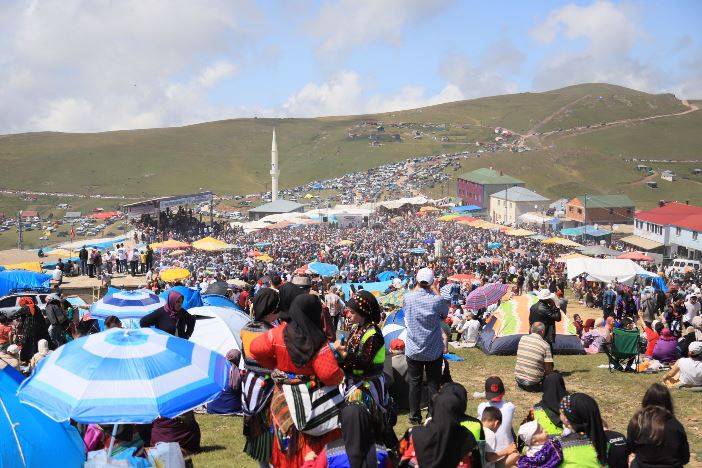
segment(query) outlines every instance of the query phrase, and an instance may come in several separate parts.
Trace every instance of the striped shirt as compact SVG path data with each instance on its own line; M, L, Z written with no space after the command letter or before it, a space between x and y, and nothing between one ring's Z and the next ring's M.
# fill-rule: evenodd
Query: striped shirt
M550 346L539 334L532 333L521 337L518 347L515 369L515 375L516 379L525 384L532 384L541 382L544 376L545 370L545 363L549 362L553 362Z

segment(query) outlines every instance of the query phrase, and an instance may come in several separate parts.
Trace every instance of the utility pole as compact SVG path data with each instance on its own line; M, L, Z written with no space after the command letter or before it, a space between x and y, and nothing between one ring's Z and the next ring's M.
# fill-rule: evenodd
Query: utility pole
M508 194L509 186L507 186L507 187L505 190L505 198L504 203L505 205L504 210L504 214L503 223L506 224L507 224L507 206Z
M19 250L23 250L23 235L21 219L21 212L17 212L17 222L18 238L17 245Z

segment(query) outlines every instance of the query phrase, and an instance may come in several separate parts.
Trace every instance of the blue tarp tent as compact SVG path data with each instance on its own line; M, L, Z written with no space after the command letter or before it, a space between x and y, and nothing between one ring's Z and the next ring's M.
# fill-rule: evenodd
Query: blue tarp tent
M479 206L473 205L466 205L462 206L457 206L452 208L451 210L455 213L465 213L479 211L483 209Z
M491 242L487 244L487 248L490 249L498 249L498 248L502 247L502 243L496 242Z
M165 290L159 295L163 300L167 301L168 295L170 291L175 291L183 295L184 299L183 306L185 309L189 309L193 307L199 307L203 305L203 301L200 292L197 290L183 286L176 286Z
M7 366L0 370L0 437L0 466L5 467L23 466L30 467L53 466L82 467L85 459L84 445L78 431L67 422L57 423L33 407L21 403L16 395L22 376L11 367ZM60 455L60 462L56 457Z
M414 248L409 250L409 252L416 255L422 255L426 253L426 250L422 248Z
M6 270L0 272L0 296L7 295L10 291L18 289L26 290L48 288L51 276L47 274L33 272L22 270Z

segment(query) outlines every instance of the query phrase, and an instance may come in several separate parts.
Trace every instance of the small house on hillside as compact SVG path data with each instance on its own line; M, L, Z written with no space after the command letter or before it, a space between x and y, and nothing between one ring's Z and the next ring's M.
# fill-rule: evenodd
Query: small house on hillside
M568 220L573 221L579 224L632 224L635 206L634 202L626 195L583 195L571 199L566 205L565 215Z
M23 210L21 211L20 212L20 218L26 219L30 218L34 218L39 216L38 211L34 210Z
M676 177L675 173L669 170L668 170L661 172L661 179L671 182L675 181Z
M513 187L524 187L525 183L523 181L490 168L482 168L465 173L457 177L457 197L461 198L464 205L476 205L482 208L489 208L490 196L495 193Z

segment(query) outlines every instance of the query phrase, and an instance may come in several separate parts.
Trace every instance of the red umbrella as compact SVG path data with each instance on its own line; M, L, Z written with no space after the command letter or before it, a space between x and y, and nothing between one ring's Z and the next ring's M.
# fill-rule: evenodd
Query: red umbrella
M627 252L616 257L619 259L627 259L635 261L639 261L652 262L653 258L643 253L644 252L635 251L633 252Z
M262 255L262 253L260 251L256 250L252 250L247 253L247 256L252 257L257 257Z
M466 283L470 283L477 278L473 275L467 274L455 274L453 275L448 277L447 279L448 281Z
M470 293L466 299L466 307L475 310L485 308L498 302L505 294L509 288L509 284L495 283L489 283L475 289L475 290Z

